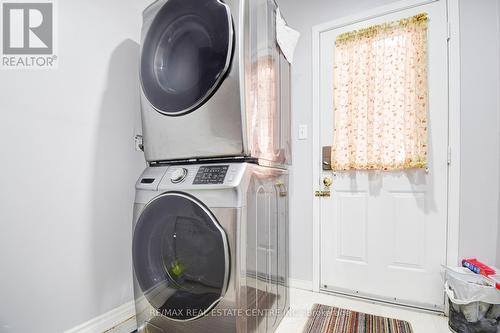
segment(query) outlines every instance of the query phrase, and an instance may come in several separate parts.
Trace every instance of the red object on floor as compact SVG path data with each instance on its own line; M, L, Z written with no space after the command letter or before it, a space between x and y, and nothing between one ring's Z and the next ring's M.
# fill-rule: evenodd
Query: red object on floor
M462 260L462 265L477 274L480 274L487 277L491 276L496 274L496 271L492 268L474 258L470 258L472 259L466 259ZM497 287L498 289L498 284Z
M500 289L500 275L494 275L496 276L491 276L489 277L492 281L496 283L496 287L499 291Z

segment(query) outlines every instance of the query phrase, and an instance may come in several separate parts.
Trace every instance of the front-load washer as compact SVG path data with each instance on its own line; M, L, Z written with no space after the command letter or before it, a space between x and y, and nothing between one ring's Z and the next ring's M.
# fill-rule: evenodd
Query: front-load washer
M200 158L241 157L266 160L281 165L290 163L290 66L277 44L276 31L277 4L272 0L158 0L144 11L141 44L140 74L141 82L141 102L144 152L147 162L156 162Z
M138 332L171 333L204 333L208 332L229 333L274 332L289 307L288 270L288 171L245 163L161 166L147 168L137 182L134 215L133 249L134 287Z

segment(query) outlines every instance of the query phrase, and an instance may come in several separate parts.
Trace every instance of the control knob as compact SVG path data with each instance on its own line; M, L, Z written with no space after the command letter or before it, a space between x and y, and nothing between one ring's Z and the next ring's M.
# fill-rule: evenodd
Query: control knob
M187 175L188 171L187 169L183 168L176 168L172 173L170 177L171 182L174 183L179 183L184 180Z

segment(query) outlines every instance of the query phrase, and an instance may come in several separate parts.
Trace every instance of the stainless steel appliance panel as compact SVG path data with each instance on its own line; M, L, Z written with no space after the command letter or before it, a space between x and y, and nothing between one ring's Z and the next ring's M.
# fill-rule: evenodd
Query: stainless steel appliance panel
M175 11L184 12L194 0L159 0L145 10L142 33L141 54L141 75L142 82L141 101L144 152L147 161L151 162L203 158L233 157L251 157L279 164L290 164L290 92L289 77L290 65L285 59L276 42L275 18L277 6L273 0L228 0L224 1L208 0L203 3L216 2L227 7L233 29L220 28L221 34L226 35L232 51L228 69L213 72L219 75L204 85L201 94L189 93L200 89L191 86L191 81L169 66L168 57L180 63L176 68L186 67L187 77L191 78L200 75L197 64L202 58L198 52L209 52L203 46L208 37L223 20L215 20L210 24L210 17L200 23L195 19L182 25L174 20L172 24L157 25L158 15L175 16ZM182 42L187 38L171 39L164 36L174 29L185 29L194 36L194 46ZM182 49L189 57L171 55L170 49ZM173 3L179 4L171 8L167 15L164 8ZM180 46L176 48L169 44L179 40ZM220 52L222 59L226 59L226 52ZM191 17L201 17L203 11ZM219 53L215 51L210 55L216 57ZM224 68L222 60L217 62ZM204 72L211 73L209 68ZM188 103L191 99L197 102Z
M134 227L147 204L164 193L177 192L193 196L201 202L211 203L207 207L221 226L227 236L230 258L230 272L227 288L220 301L205 315L193 320L183 321L173 320L161 314L148 300L138 281L136 272L134 272L134 288L139 332L163 332L198 333L210 331L224 333L274 332L289 307L288 266L288 174L286 170L263 167L251 164L241 163L227 166L199 165L161 167L161 171L145 171L144 177L164 173L161 183L156 189L145 187L138 180L134 220ZM185 182L175 183L179 168L186 168ZM200 172L207 174L202 184L194 184L197 175L200 180ZM221 183L216 172L227 173ZM231 202L234 207L228 207ZM218 195L221 201L217 202Z

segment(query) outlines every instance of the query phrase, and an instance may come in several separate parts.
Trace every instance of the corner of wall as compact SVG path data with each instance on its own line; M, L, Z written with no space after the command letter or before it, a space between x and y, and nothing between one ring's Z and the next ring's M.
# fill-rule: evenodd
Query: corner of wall
M497 268L500 268L500 176L499 178L499 185L498 183L499 189L498 211L498 222L497 229L498 233L497 240L497 249L496 254L497 252L496 264ZM497 2L497 19L498 33L499 45L499 49L498 51L500 56L500 53L500 2ZM500 93L498 96L498 106L499 110L498 111L500 115ZM499 58L499 66L498 75L500 81L500 57ZM499 131L499 141L500 139L500 129ZM499 124L499 130L500 128L500 122ZM500 156L500 152L499 150L499 155L497 156Z
M497 0L487 0L479 6L475 0L460 0L460 9L461 81L461 170L460 185L461 189L460 220L460 257L475 256L493 264L500 265L500 176L499 172L500 128L498 91L500 84L499 54L500 50L499 27L499 8ZM477 147L490 145L498 152L494 154L478 150ZM482 48L490 48L487 56L479 56L473 51ZM482 40L477 39L478 34L484 35ZM480 130L484 135L477 136ZM476 195L481 191L481 196Z

